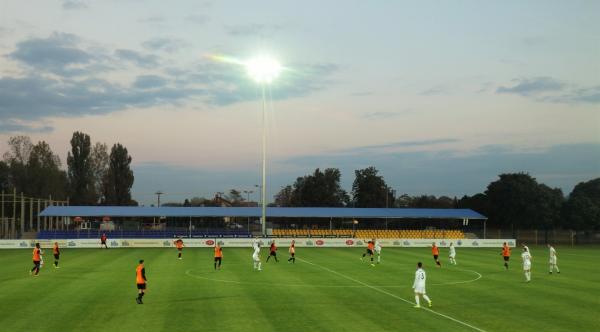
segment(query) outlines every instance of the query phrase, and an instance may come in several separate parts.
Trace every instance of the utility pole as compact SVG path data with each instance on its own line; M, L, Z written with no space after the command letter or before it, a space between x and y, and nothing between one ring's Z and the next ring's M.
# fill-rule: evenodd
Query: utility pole
M160 191L155 192L155 195L157 195L157 207L160 207L160 196L164 194L164 192L163 192L159 190Z

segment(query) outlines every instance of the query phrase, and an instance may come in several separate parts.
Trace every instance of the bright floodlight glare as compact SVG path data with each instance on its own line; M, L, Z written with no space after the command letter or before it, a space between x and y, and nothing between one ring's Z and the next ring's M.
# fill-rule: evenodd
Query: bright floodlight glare
M276 78L279 74L282 68L278 61L268 56L260 56L249 60L245 62L245 66L249 76L259 83L269 83Z

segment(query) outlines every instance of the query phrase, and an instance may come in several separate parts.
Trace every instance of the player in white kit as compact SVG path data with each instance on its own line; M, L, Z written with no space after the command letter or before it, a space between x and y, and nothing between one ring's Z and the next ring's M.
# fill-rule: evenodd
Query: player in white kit
M526 282L530 282L531 278L531 271L530 273L531 267L531 263L532 257L527 246L523 246L523 252L521 256L523 261L523 269L526 280Z
M257 239L256 238L253 242L253 248L254 250L252 258L253 258L254 265L254 269L260 271L261 271L260 249L260 241Z
M415 293L415 301L416 303L415 308L420 308L420 296L422 296L424 300L428 301L428 306L430 307L432 306L432 302L426 294L426 274L422 267L422 263L418 261L417 268L415 275L415 279L413 284L413 288Z
M379 264L381 261L381 254L382 248L381 244L379 240L375 240L375 252L377 255L377 263Z
M556 273L560 273L560 271L557 265L557 257L556 250L549 244L548 243L549 253L549 273L552 274L554 269L556 269Z
M452 242L451 242L449 246L449 259L450 263L455 265L457 264L455 259L456 253L455 248Z

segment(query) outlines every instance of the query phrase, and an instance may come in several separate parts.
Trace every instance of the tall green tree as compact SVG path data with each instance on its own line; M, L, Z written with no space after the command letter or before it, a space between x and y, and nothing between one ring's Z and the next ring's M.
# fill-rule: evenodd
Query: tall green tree
M105 201L106 199L104 195L108 172L109 166L110 157L109 157L107 145L104 143L97 142L91 149L90 160L93 181L94 195L97 201L101 203Z
M533 228L541 227L546 229L556 224L559 217L562 201L562 192L558 189L553 189L537 182L536 179L525 173L514 173L510 174L500 174L500 179L494 182L490 183L486 191L489 204L489 218L496 226L503 227Z
M22 192L29 195L28 188L30 187L28 171L28 167L29 157L33 147L31 140L28 136L15 136L8 139L8 151L3 156L5 162L9 168L9 182L11 187L16 189L18 192Z
M96 203L97 199L94 187L94 181L92 169L92 162L90 157L91 151L91 143L90 136L81 132L74 132L71 139L71 151L68 153L67 160L71 202L72 205L92 205Z
M483 193L479 193L472 196L463 196L457 203L457 208L466 208L471 209L485 216L489 216L489 201L487 195Z
M317 168L313 173L297 179L293 186L293 191L291 201L291 206L316 207L340 207L345 205L348 201L348 195L341 187L340 183L341 175L339 169L333 168L329 168L322 171Z
M9 190L10 186L10 169L9 165L5 162L4 161L0 161L0 190L6 192Z
M570 229L579 230L596 230L600 229L600 177L586 182L582 182L576 185L570 194L568 200L564 203L562 214L563 226Z
M455 200L447 196L440 196L439 198L433 195L420 195L422 196L413 197L411 201L409 207L418 208L446 208L446 209L455 207Z
M378 170L372 166L367 168L355 171L355 179L353 183L352 190L354 205L355 207L368 208L380 208L386 206L386 198L389 194L389 188L384 180L383 176L378 175Z
M132 159L125 147L118 143L111 148L111 151L109 161L109 168L107 174L107 178L104 195L106 196L106 205L132 205L131 191L134 181L134 174L130 167Z
M534 227L546 230L551 229L559 225L561 217L561 211L565 200L561 189L556 188L552 188L544 184L540 184L538 187L537 202L537 215L535 219L532 223Z
M231 189L229 193L227 194L226 199L231 202L232 206L241 206L243 201L245 200L242 195L240 191L235 189Z
M293 187L291 185L287 185L287 186L281 188L281 189L274 197L274 202L276 206L283 207L288 207L292 206L293 191Z
M51 194L54 199L65 199L67 195L67 177L65 172L60 169L61 165L60 159L58 155L54 154L47 142L42 141L34 145L29 156L29 160L27 165L28 169L29 185L28 194L35 197L47 197Z

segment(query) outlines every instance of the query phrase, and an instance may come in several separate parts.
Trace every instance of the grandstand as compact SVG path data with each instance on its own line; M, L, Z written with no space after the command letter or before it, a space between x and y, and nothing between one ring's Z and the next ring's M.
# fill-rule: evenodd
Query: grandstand
M176 238L180 237L193 238L247 238L252 236L247 231L237 230L196 231L190 231L186 229L148 230L118 230L106 231L95 229L87 229L85 230L44 230L37 233L37 239L91 239L98 238L104 233L110 239L137 239L146 238L150 239L165 238Z
M97 219L103 220L102 224L96 223L93 229L77 228L77 224L71 224L71 228L58 230L40 230L36 236L41 239L60 239L97 238L104 232L110 238L167 238L180 237L197 238L208 237L229 238L258 236L289 237L390 238L421 239L463 238L468 237L458 226L459 221L464 227L470 219L482 221L485 235L485 217L470 209L421 209L387 208L267 208L267 234L260 234L258 226L261 208L247 207L161 207L85 206L54 206L46 209L39 215L49 217L72 218L72 220ZM106 227L104 220L109 220L111 227ZM160 226L154 223L155 219L160 220ZM388 229L388 221L394 225Z
M391 230L369 229L352 231L352 229L335 229L331 230L323 229L273 229L273 237L344 237L367 238L392 238L415 239L461 239L465 238L465 233L460 230L434 230L430 229L424 230Z

